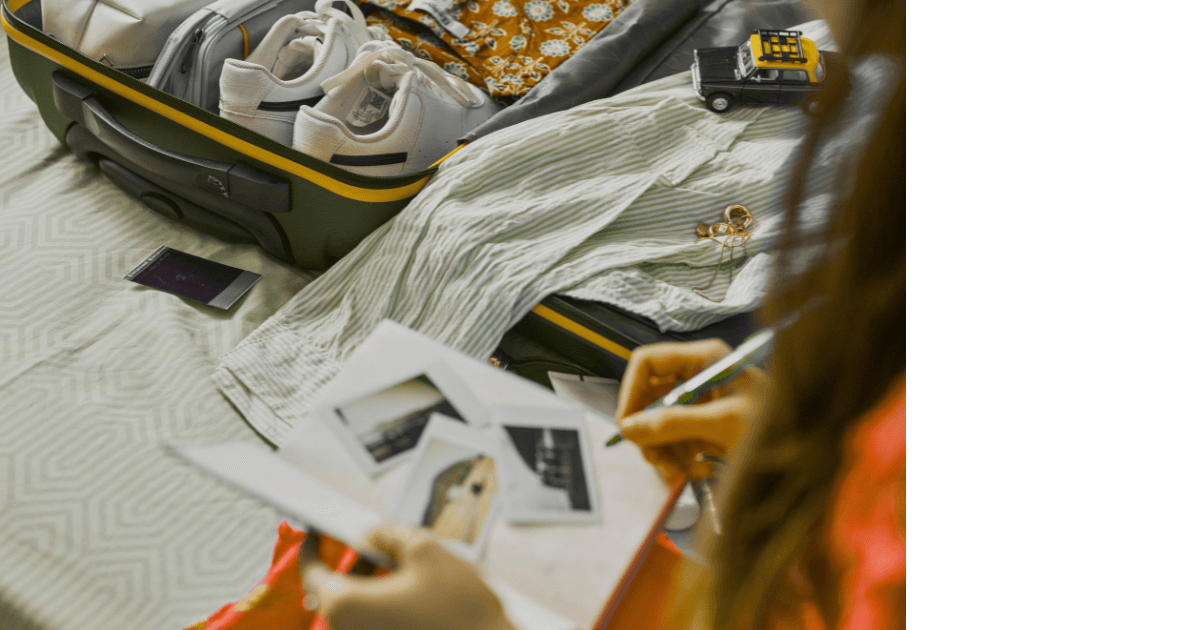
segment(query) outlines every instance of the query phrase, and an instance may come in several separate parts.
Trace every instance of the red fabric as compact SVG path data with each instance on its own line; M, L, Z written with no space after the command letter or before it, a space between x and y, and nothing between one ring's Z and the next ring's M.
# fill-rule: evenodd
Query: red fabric
M305 610L302 605L304 594L301 586L299 568L299 550L306 533L291 528L286 521L279 524L271 565L263 579L240 601L223 606L205 620L189 627L188 630L258 630L266 628L277 630L328 630L324 621L313 612ZM357 559L357 554L338 541L323 536L318 554L328 566L341 573L347 572Z
M285 522L280 522L271 565L265 577L239 602L227 604L207 618L186 630L328 630L323 619L303 608L298 559L305 533L292 528ZM682 558L678 549L660 532L608 626L608 630L635 630L658 626L666 611L668 587ZM341 573L347 572L359 558L355 552L334 539L322 538L319 555L326 564ZM647 620L657 620L648 626Z
M306 535L281 521L270 568L264 578L239 602L227 604L205 619L186 630L259 630L265 628L276 630L328 630L324 620L312 612L303 609L299 568L299 549ZM679 550L660 532L608 626L608 630L635 630L662 625L658 623L647 625L648 620L661 620L666 612L668 587L682 558ZM347 572L359 558L355 552L334 539L322 538L319 555L326 564L341 573Z

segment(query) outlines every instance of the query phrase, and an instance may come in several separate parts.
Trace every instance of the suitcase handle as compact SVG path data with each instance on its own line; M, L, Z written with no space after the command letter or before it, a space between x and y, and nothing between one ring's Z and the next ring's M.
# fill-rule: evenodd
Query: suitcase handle
M290 183L286 180L270 176L240 162L231 164L182 154L165 149L145 140L125 127L103 107L94 91L59 72L53 72L52 76L55 106L62 114L84 126L116 154L178 185L201 190L260 211L275 213L281 213L290 211Z

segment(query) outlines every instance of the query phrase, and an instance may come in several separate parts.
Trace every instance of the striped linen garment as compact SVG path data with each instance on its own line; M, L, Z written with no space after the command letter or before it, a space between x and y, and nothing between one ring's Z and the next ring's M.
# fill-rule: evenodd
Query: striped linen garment
M665 330L692 330L760 305L770 282L770 249L781 223L781 202L795 152L810 123L797 107L740 106L722 116L708 111L693 91L688 74L679 74L609 98L512 126L464 147L442 165L431 183L392 221L384 225L225 356L213 380L256 430L274 443L281 443L323 386L382 319L392 319L466 354L485 359L506 330L551 293L606 302L648 317ZM855 63L852 93L836 124L822 137L801 210L802 229L821 229L842 167L853 163L899 74L896 65L878 58ZM759 227L747 246L748 260L736 270L731 284L724 269L707 295L725 298L716 304L692 292L712 277L720 246L710 241L695 243L697 223L719 221L726 206L737 202L752 209Z

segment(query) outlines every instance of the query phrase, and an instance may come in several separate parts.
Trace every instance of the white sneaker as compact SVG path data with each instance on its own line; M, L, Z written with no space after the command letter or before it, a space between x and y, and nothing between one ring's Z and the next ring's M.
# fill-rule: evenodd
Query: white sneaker
M486 93L428 61L418 59L391 41L367 43L361 47L353 63L342 73L322 83L328 95L314 107L302 107L295 123L294 148L357 173L373 176L398 176L422 171L455 148L457 140L500 110L500 105L491 100Z
M353 0L343 0L351 15L333 7L334 0L318 0L315 11L306 11L286 16L276 22L259 45L245 60L226 59L220 79L220 115L281 143L291 145L294 121L301 106L315 104L323 97L322 82L344 70L350 63L359 47L368 41L388 39L386 30L378 26L368 27L359 8Z

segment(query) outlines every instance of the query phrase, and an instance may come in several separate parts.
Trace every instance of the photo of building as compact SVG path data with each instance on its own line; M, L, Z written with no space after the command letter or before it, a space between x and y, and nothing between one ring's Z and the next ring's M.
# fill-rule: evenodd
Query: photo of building
M508 479L513 501L520 503L522 508L568 511L590 511L592 507L589 496L578 431L573 429L554 429L542 427L528 427L504 426L505 430L524 465L517 473L518 479Z
M338 416L377 462L381 463L416 446L431 415L435 412L463 422L462 416L427 376L422 375L335 409Z

